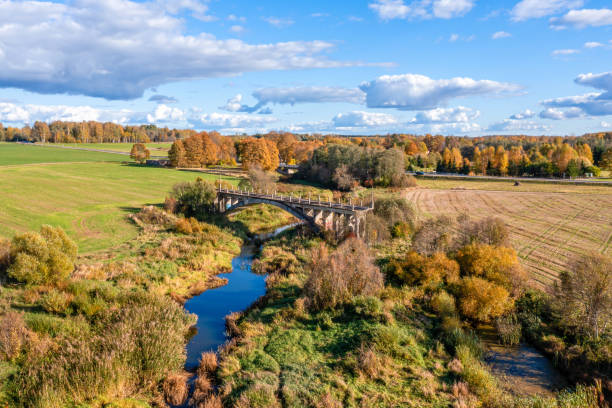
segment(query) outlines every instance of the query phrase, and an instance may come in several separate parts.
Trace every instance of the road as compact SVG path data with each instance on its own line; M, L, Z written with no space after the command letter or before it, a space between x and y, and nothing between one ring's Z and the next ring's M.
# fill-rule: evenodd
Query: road
M498 181L538 182L568 184L582 184L605 185L612 186L612 181L591 179L563 179L547 178L525 177L513 177L491 176L483 176L446 173L426 173L418 175L414 172L408 172L406 173L417 177L428 178L441 178L454 179L475 180Z

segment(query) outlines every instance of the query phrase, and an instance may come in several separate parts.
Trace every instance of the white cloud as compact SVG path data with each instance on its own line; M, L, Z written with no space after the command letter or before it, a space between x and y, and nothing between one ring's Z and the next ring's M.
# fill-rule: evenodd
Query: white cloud
M227 18L228 21L233 21L246 22L246 17L240 16L240 17L233 14L229 14Z
M244 114L207 113L194 112L188 119L190 123L203 128L225 130L229 130L240 131L244 129L262 129L266 125L277 121L277 119L272 117L255 116Z
M453 108L438 108L417 113L415 117L410 123L427 124L437 124L460 123L467 123L476 119L480 116L480 112L466 107L461 106Z
M608 128L612 127L612 123L606 122L607 121L602 121L600 124L600 126L604 128Z
M164 2L151 0L144 2L124 0L101 1L95 0L76 0L66 3L5 0L0 2L0 32L3 56L0 60L0 87L14 87L41 93L57 93L80 94L111 99L130 99L140 97L145 90L168 82L235 75L251 71L282 70L347 66L356 64L331 61L321 53L333 47L331 43L320 41L303 42L299 41L262 44L248 44L237 39L221 40L207 33L184 35L183 20L171 13L188 6L194 9L199 2L191 1Z
M612 71L608 72L596 74L591 73L585 74L581 74L575 79L575 83L582 85L587 86L605 91L607 92L601 96L608 99L612 99Z
M500 39L507 38L513 36L509 33L504 31L498 31L492 35L492 39Z
M584 45L585 48L594 48L603 47L604 45L604 44L597 42L586 42Z
M285 28L290 26L294 24L293 20L286 18L268 17L263 19L271 25L278 28Z
M73 122L90 121L100 121L104 122L108 121L123 124L131 122L136 122L142 119L145 115L126 110L112 111L114 110L105 110L88 106L46 105L36 105L32 104L20 105L13 103L0 103L0 122L5 122L17 124L31 124L37 121L51 122L54 121L69 121Z
M547 131L551 129L550 127L536 122L511 119L506 119L500 122L492 124L487 128L488 131L497 132L524 132Z
M533 18L538 18L550 15L567 10L580 7L584 4L583 0L523 0L516 4L512 11L512 19L516 21L522 21Z
M471 0L414 0L408 5L402 0L377 0L369 4L369 8L373 10L382 20L401 19L425 19L434 17L438 18L447 19L463 16L473 8L475 1Z
M238 34L243 32L244 31L244 27L240 25L232 25L229 30L235 33L239 33Z
M553 110L547 109L543 114L551 119L558 118L562 119L568 116L577 117L579 111L583 115L600 116L612 115L612 72L605 72L597 74L588 73L579 75L575 80L577 84L591 87L599 90L602 92L593 92L581 95L572 96L548 99L541 104L547 108L557 108ZM563 110L557 109L562 108Z
M154 112L147 115L147 123L177 122L185 120L185 112L178 108L173 108L162 104L158 105Z
M450 38L449 36L449 41L452 42L454 42L458 40L459 39L459 35L457 34L451 34Z
M177 14L183 10L188 10L192 12L192 16L203 21L212 21L216 19L211 16L207 15L208 8L207 1L191 0L157 0L157 4L170 14Z
M360 89L366 93L366 103L369 108L393 108L401 110L426 110L435 108L454 98L478 95L493 95L519 91L520 87L514 84L504 83L488 80L475 80L470 78L460 77L436 80L423 75L413 74L382 76L375 80L361 84Z
M224 106L218 108L231 112L239 112L243 106L242 101L243 97L241 94L237 94L236 96L229 99L228 100Z
M564 120L578 118L584 116L582 109L573 107L563 110L555 108L548 108L540 113L539 117L543 119L560 120Z
M560 18L551 18L550 22L552 28L560 30L570 27L581 29L588 27L597 27L601 26L612 25L612 9L582 9L580 10L572 10Z
M523 120L532 118L535 116L535 112L532 111L528 109L524 111L513 115L511 116L510 117L511 120Z
M354 112L342 113L335 116L332 120L332 124L337 128L343 129L358 128L366 128L390 126L398 124L398 120L392 115L383 113L377 113L361 111L352 111Z
M554 50L551 54L551 55L556 56L564 56L576 54L580 53L580 51L576 49L561 49L557 50Z
M465 15L468 12L473 8L474 4L474 0L435 0L433 3L433 15L439 18L448 19Z

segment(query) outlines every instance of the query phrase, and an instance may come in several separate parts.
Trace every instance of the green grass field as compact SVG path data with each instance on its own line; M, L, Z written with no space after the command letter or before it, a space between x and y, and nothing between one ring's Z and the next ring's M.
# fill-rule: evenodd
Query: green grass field
M134 143L67 143L58 145L64 146L85 148L106 150L110 150L120 152L130 152L130 151ZM146 146L150 151L152 156L166 156L168 151L172 145L171 141L166 143L147 143Z
M25 145L13 143L0 143L0 166L49 163L84 162L114 162L129 161L129 157L117 154L100 152L76 150L65 149L35 145Z
M114 247L135 237L138 229L126 218L128 214L147 204L160 204L164 199L174 183L193 180L199 177L214 181L218 176L200 173L147 167L109 162L97 162L93 160L112 160L116 155L93 152L74 151L43 147L0 144L0 212L0 235L10 237L16 233L39 229L42 224L60 225L77 241L81 254ZM236 179L223 177L227 182L236 183Z

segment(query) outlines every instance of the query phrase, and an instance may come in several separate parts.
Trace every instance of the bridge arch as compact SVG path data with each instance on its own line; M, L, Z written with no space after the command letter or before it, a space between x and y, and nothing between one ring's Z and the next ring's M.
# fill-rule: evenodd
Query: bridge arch
M266 204L274 206L283 210L289 213L295 217L301 220L306 222L313 227L319 228L314 219L314 218L307 215L281 202L276 201L264 200L253 198L251 199L241 200L236 204L230 206L224 211L231 212L240 208L260 204Z

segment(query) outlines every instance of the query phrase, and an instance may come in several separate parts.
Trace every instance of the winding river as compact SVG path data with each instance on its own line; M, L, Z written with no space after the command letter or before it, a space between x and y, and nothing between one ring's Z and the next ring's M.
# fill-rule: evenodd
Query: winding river
M228 281L226 285L213 289L207 290L201 294L192 298L185 303L185 309L189 312L197 315L196 333L190 340L187 346L187 359L185 367L186 371L196 371L201 354L208 351L215 351L226 342L225 317L231 313L245 310L260 297L265 294L265 276L256 274L251 271L251 267L257 248L255 242L260 242L271 238L297 225L291 224L277 229L273 232L256 236L255 239L243 246L240 255L232 260L232 273L219 274L218 278L226 278Z

